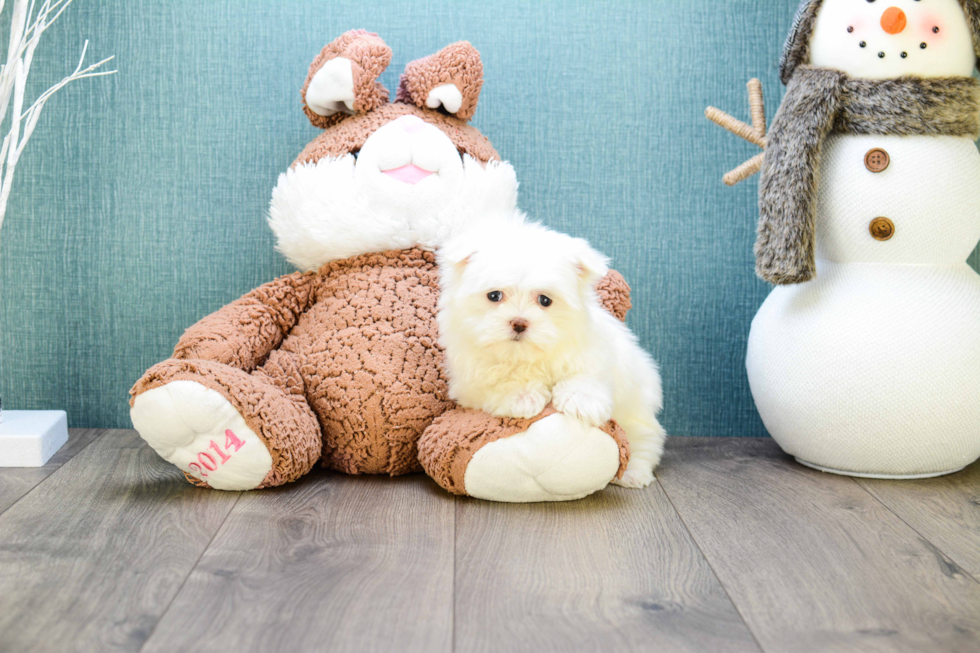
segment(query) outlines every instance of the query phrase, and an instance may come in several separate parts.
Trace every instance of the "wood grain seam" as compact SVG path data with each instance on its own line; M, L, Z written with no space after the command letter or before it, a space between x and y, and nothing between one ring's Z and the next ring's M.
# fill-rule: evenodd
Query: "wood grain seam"
M898 520L929 545L953 562L961 574L975 583L980 584L980 580L976 577L962 565L950 554L913 526L857 479L853 477L849 479L856 485L867 493L871 498L885 509L889 513L895 516Z
M91 439L89 443L84 446L76 452L67 460L61 463L55 470L8 506L0 511L0 516L20 502L57 474L67 465L71 462L81 453L94 443L100 440L112 429L95 429L101 431L98 435ZM70 445L70 436L69 442L64 445L66 447ZM57 451L53 456L58 456Z
M762 645L751 625L746 619L741 609L738 604L734 599L729 590L717 572L711 560L704 550L692 531L688 526L684 517L678 509L665 486L658 476L655 481L660 487L672 508L700 554L727 597L730 603L752 637L759 651L765 653L766 649Z
M217 536L222 530L229 517L234 511L243 493L238 491L235 500L226 514L221 523L215 530L208 542L202 549L197 559L186 575L166 606L157 619L146 638L141 645L138 651L143 651L154 635L159 625L163 620L183 590L187 582L199 565L204 556L210 548ZM207 492L214 492L214 490L207 490Z
M452 589L452 598L451 603L452 607L451 618L451 649L454 653L457 649L456 631L457 595L457 570L458 548L458 518L457 514L459 498L457 495L452 495L453 503L453 565L452 572L453 576Z

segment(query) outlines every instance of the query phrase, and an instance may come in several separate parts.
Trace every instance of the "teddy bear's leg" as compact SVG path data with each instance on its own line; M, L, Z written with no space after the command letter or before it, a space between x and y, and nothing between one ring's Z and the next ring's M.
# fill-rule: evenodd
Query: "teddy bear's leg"
M445 489L453 493L502 502L527 502L560 501L579 499L604 488L614 479L621 476L629 460L629 449L624 432L612 422L600 430L549 408L538 417L526 420L496 418L484 412L458 408L441 416L425 432L419 442L419 457L425 471Z
M289 354L276 350L264 365L250 374L236 368L212 361L170 359L151 368L135 387L130 411L134 425L144 440L164 458L181 469L193 484L225 490L246 490L276 486L297 479L308 472L319 458L322 448L319 425L304 397L303 382L295 362Z

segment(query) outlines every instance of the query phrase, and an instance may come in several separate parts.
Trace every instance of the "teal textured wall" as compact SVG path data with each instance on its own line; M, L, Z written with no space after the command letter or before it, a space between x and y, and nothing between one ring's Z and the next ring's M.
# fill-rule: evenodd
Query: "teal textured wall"
M323 45L347 29L361 27L380 33L395 53L382 82L393 91L404 64L459 39L471 40L483 55L486 81L474 122L519 172L523 209L555 228L589 239L612 258L634 287L634 308L629 323L662 366L666 392L665 425L676 435L764 436L748 389L743 360L748 327L768 288L752 275L756 181L729 190L719 182L722 174L754 153L752 147L705 121L702 111L710 103L747 118L745 83L751 75L763 79L773 113L782 89L776 81L779 52L796 0L671 0L603 2L256 0L77 0L43 44L33 81L40 87L70 69L85 37L91 39L92 60L115 53L119 75L75 84L51 101L25 156L0 241L0 388L6 408L67 409L72 426L129 427L127 390L146 368L168 356L180 332L201 317L291 268L276 253L264 217L272 185L316 132L300 111L299 90L310 61Z

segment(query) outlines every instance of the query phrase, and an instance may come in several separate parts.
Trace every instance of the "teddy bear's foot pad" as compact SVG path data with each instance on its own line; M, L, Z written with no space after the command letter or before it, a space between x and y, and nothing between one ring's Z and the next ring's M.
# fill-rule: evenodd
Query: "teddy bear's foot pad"
M176 380L136 396L131 412L133 424L143 439L162 457L188 474L207 483L211 488L233 491L256 489L272 469L273 459L265 444L247 425L233 405L218 392L194 381Z
M465 472L465 488L469 496L488 500L510 502L568 501L582 498L602 489L617 475L621 463L619 445L607 433L563 414L553 414L534 423L524 432L489 443L474 454Z

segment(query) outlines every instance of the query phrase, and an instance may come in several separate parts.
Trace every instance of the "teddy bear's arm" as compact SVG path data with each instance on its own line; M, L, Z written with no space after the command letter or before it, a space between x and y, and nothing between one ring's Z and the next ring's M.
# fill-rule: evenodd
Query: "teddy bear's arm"
M247 371L253 371L277 347L314 300L314 287L315 273L294 273L265 284L203 319L186 330L178 342L173 358L185 360L195 359L219 362Z

